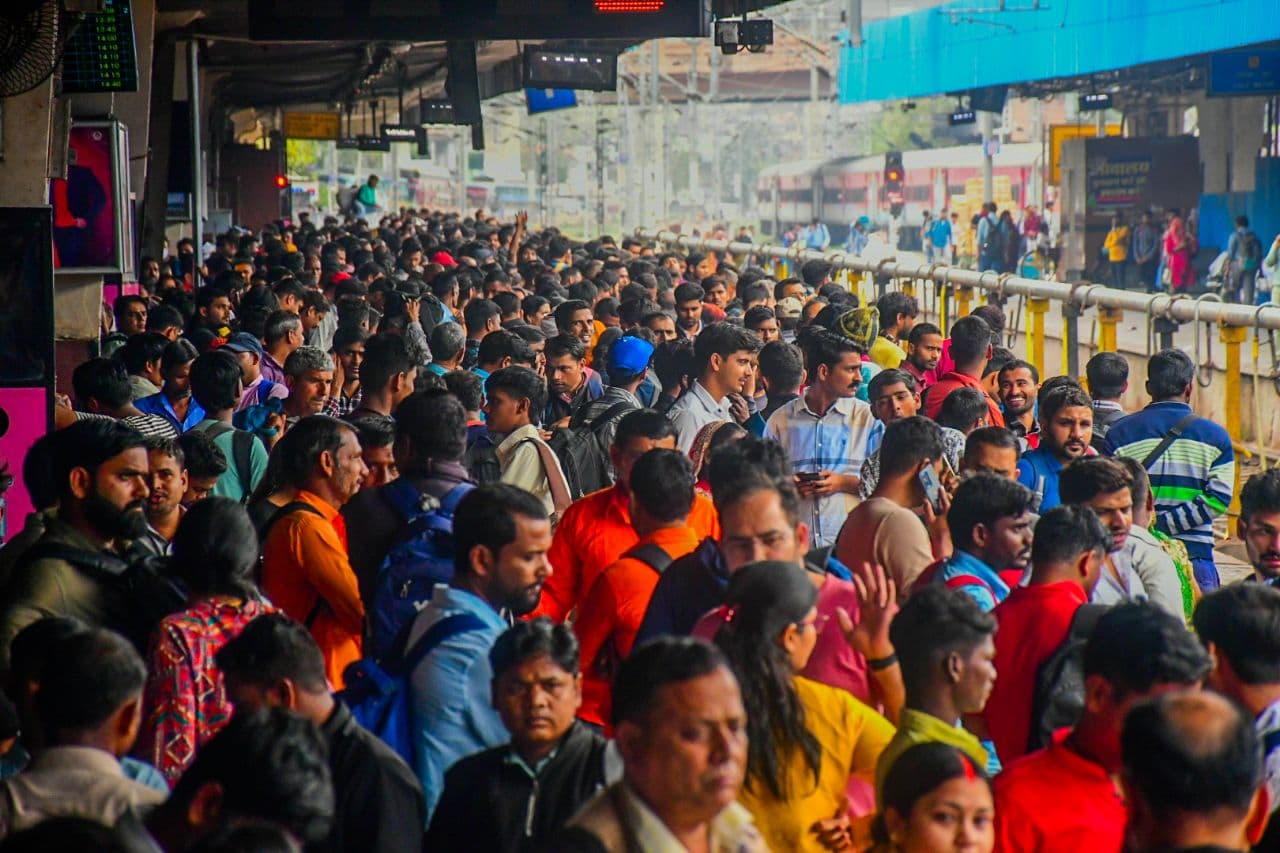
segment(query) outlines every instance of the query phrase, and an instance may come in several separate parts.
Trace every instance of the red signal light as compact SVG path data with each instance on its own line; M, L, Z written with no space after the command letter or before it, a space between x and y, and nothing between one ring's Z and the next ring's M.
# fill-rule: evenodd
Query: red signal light
M277 175L275 179L275 183L277 187L282 189L289 187L289 182L286 176L281 175Z
M886 173L887 180L891 182L900 182L902 179L902 173L896 169L890 168Z

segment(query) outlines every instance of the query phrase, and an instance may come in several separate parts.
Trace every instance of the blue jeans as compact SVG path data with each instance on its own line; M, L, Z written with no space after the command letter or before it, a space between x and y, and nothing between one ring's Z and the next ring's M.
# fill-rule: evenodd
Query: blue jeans
M1214 561L1209 559L1192 558L1193 573L1202 591L1206 593L1218 588L1222 584Z

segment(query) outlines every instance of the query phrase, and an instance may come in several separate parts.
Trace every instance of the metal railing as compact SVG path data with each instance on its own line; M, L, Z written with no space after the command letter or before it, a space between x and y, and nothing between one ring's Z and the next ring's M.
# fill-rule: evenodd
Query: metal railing
M680 235L673 232L637 229L636 238L656 241L685 248L726 252L736 255L751 254L799 264L812 259L826 260L836 268L895 279L930 280L944 286L975 289L997 294L1023 296L1029 299L1056 300L1082 311L1092 307L1126 311L1138 311L1153 317L1164 317L1176 323L1207 322L1225 326L1280 331L1280 305L1273 304L1257 307L1223 302L1215 295L1193 297L1185 295L1147 294L1111 288L1098 284L1029 279L1007 274L969 270L940 263L908 264L891 257L878 261L868 261L840 251L820 252L801 248L736 242ZM1211 302L1213 307L1207 308L1204 302Z
M932 305L926 297L924 307L937 315L945 332L948 322L967 314L976 292L981 291L1002 304L1009 295L1026 304L1027 359L1046 376L1044 316L1053 300L1062 305L1064 368L1066 375L1081 377L1079 319L1087 309L1096 308L1097 351L1118 351L1118 326L1126 311L1141 313L1148 320L1148 355L1158 336L1160 349L1173 346L1173 335L1181 324L1194 324L1196 361L1200 365L1201 324L1216 324L1225 349L1224 424L1238 450L1249 456L1256 455L1241 442L1242 386L1242 347L1251 328L1254 332L1253 355L1255 367L1253 378L1255 433L1261 450L1260 338L1268 338L1274 371L1268 382L1280 394L1280 370L1274 369L1277 353L1273 332L1280 331L1280 305L1272 304L1257 307L1224 302L1217 294L1149 294L1112 288L1089 282L1069 283L970 270L941 263L908 263L889 257L874 262L840 251L815 251L797 246L787 247L694 237L640 228L635 237L692 250L725 252L737 256L750 254L796 268L810 260L825 260L835 269L871 275L883 287L896 280L900 289L915 293L915 282L933 282ZM1011 343L1022 310L1012 313ZM1257 454L1266 467L1266 451ZM1236 510L1238 496L1233 502L1232 515ZM1206 348L1211 340L1206 332ZM1237 466L1237 492L1240 485Z

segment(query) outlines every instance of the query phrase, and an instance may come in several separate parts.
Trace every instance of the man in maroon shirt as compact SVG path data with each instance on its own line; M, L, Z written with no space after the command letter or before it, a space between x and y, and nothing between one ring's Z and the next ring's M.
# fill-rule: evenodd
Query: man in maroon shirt
M1081 851L1120 851L1124 843L1127 811L1115 779L1121 767L1121 731L1127 713L1142 701L1168 693L1198 688L1212 666L1208 654L1180 619L1147 602L1118 604L1101 616L1083 651L1084 709L1074 728L1056 733L1050 746L1008 764L995 782L996 853L1077 853Z
M1000 627L995 637L997 680L984 712L987 728L1002 764L1027 753L1037 670L1065 640L1077 608L1085 604L1100 575L1100 568L1111 539L1093 511L1079 507L1057 507L1044 514L1036 525L1031 555L1032 574L1027 586L1015 587L994 611Z

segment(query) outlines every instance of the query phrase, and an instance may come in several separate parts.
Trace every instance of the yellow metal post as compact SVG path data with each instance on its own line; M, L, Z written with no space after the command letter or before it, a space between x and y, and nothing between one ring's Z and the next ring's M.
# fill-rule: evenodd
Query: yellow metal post
M916 296L915 279L905 279L901 281L901 292L913 298Z
M776 273L779 280L782 280L789 277L788 266L787 262L780 258L776 263Z
M1098 351L1111 352L1118 352L1118 324L1123 316L1123 312L1119 309L1100 307L1098 311L1099 337Z
M971 313L971 304L974 295L974 291L972 287L962 286L956 290L957 302L956 319L967 316Z
M949 302L951 286L944 284L938 286L938 312L939 320L938 325L944 337L949 335L949 323L951 319L949 315Z
M1045 375L1045 347L1044 316L1049 307L1049 300L1045 298L1030 298L1027 303L1028 319L1028 339L1027 349L1028 359L1041 375Z
M1242 396L1241 391L1242 374L1241 365L1241 347L1247 336L1247 328L1223 325L1220 329L1220 338L1226 348L1225 363L1226 374L1225 379L1224 417L1225 425L1232 442L1242 442L1241 425ZM1229 530L1234 531L1236 521L1239 515L1240 465L1240 458L1237 453L1235 464L1235 480L1231 502L1228 509Z

